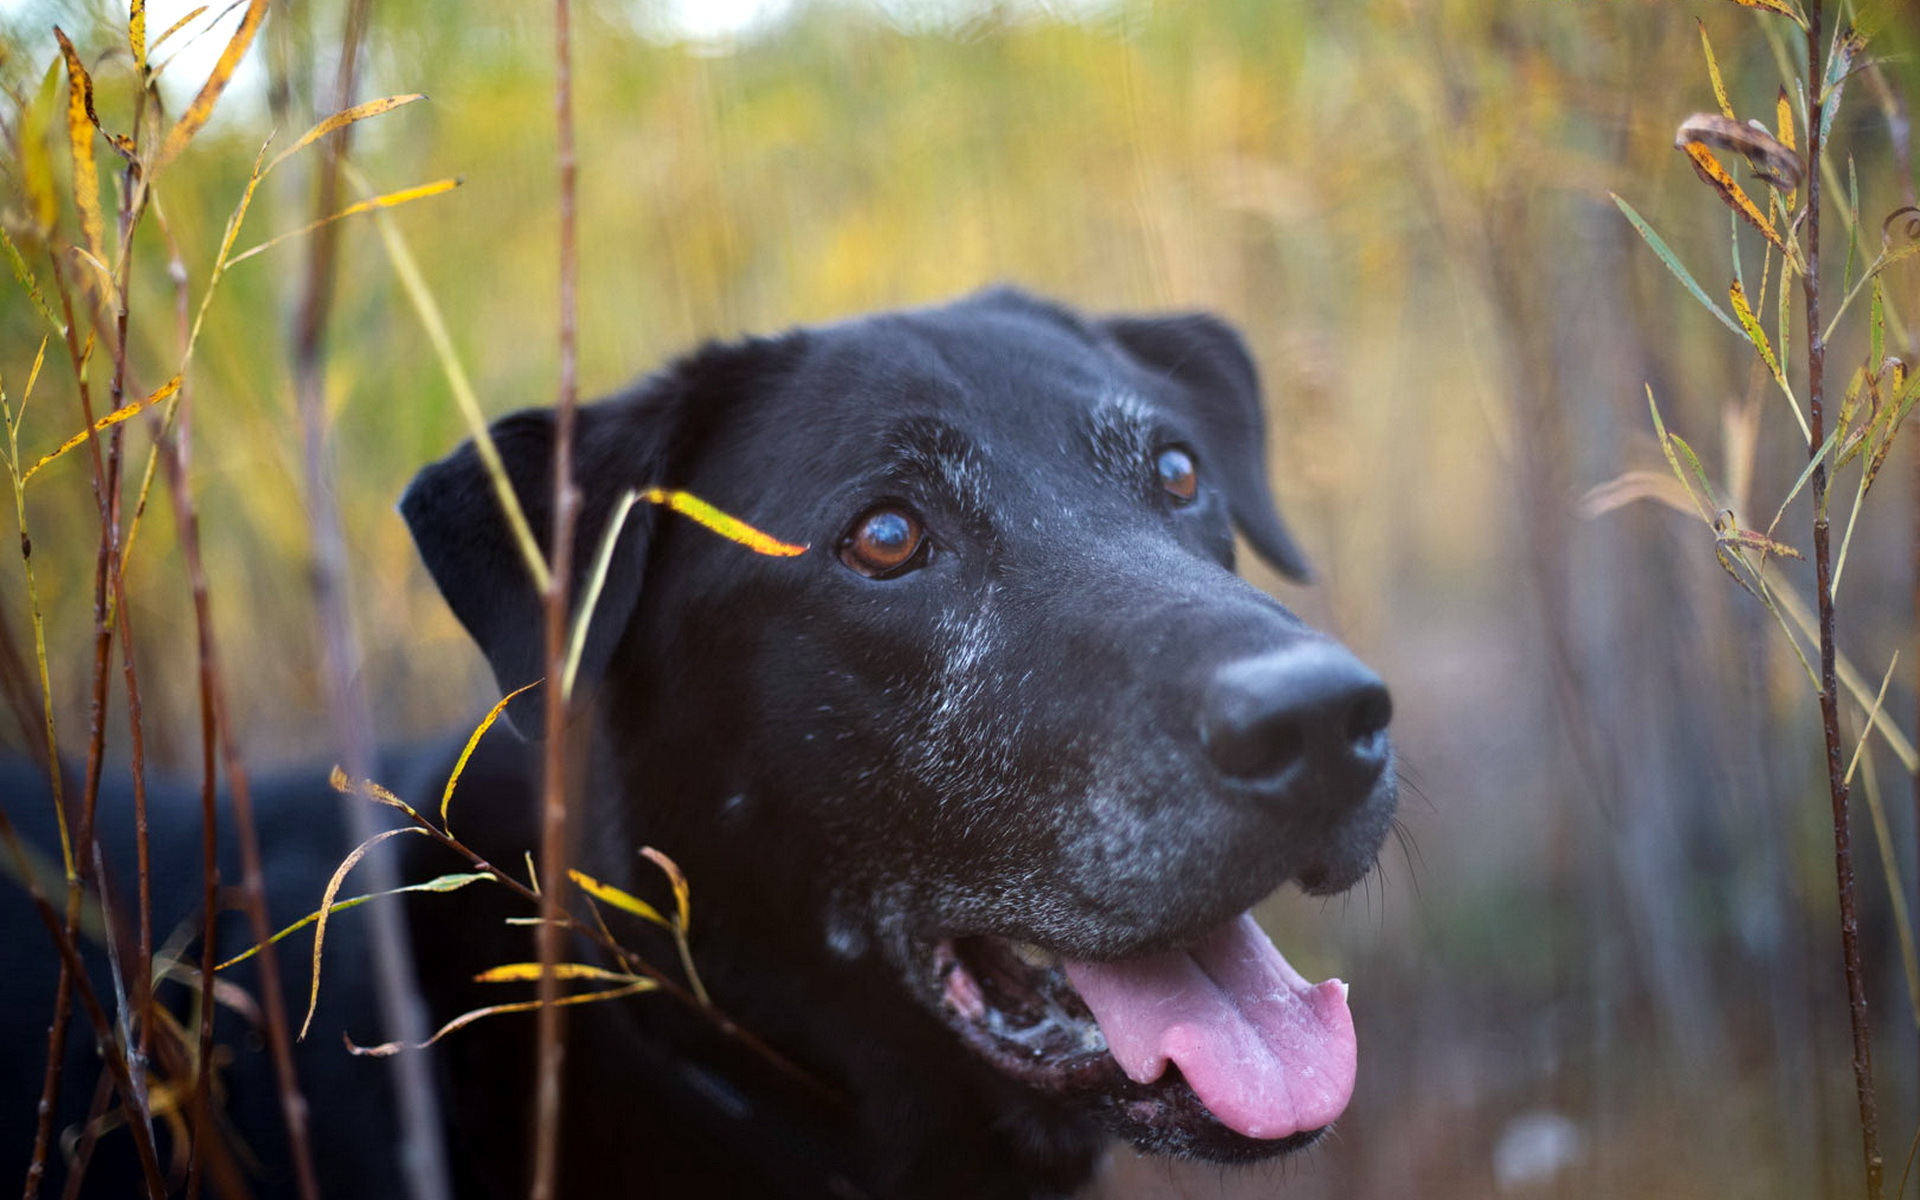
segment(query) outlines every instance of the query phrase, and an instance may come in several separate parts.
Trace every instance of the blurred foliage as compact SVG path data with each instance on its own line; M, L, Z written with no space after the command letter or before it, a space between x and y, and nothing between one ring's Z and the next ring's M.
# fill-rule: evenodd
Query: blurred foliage
M916 6L818 2L724 38L677 39L645 4L579 4L582 373L589 391L610 389L700 340L938 299L1004 279L1095 309L1215 308L1246 331L1269 383L1277 488L1326 583L1284 599L1359 647L1395 684L1413 853L1388 862L1377 891L1321 912L1274 908L1301 965L1347 975L1367 1043L1360 1098L1340 1140L1287 1176L1301 1196L1486 1196L1498 1181L1524 1195L1839 1195L1851 1164L1830 864L1804 675L1677 515L1645 505L1587 520L1579 497L1629 469L1664 470L1644 401L1651 382L1669 423L1701 448L1753 437L1753 509L1770 514L1799 471L1790 425L1744 414L1778 400L1748 347L1688 299L1608 199L1622 192L1695 268L1724 261L1730 226L1671 142L1686 114L1713 109L1695 18L1710 32L1738 115L1772 117L1780 68L1749 12L1710 0L1363 0L1081 5L1070 20L1034 4ZM550 401L556 381L555 183L547 9L510 0L379 6L359 98L422 90L432 98L357 127L352 158L378 192L457 175L465 186L395 211L491 412ZM262 762L326 757L286 339L304 260L295 241L234 267L214 302L189 386L207 562L243 745ZM326 360L340 487L379 727L398 739L469 724L492 696L479 660L420 571L392 503L413 471L464 435L442 372L371 228L348 224ZM160 207L197 292L262 140L304 129L333 72L343 5L276 7L239 89L164 182ZM80 454L36 477L28 500L61 720L84 730L97 516ZM129 570L152 754L191 763L196 733L191 615L170 521L147 521ZM61 23L95 73L103 122L125 123L124 12L28 2L0 15L5 131L21 140ZM1872 677L1908 639L1906 479L1870 496L1843 599L1844 647ZM1902 1147L1917 1118L1914 1034L1878 875L1864 864L1889 1147ZM152 221L135 247L133 379L150 391L178 360L167 247ZM1857 165L1863 213L1887 213L1903 200L1883 114L1856 90L1834 136ZM1912 4L1855 5L1906 96L1920 94ZM70 385L49 372L22 425L22 452L36 458L81 428ZM262 191L241 246L308 221L310 184L291 165ZM16 395L42 331L17 287L0 299L0 380ZM1539 1113L1572 1122L1536 1183L1501 1167L1540 1133ZM22 176L8 160L0 219L23 230ZM8 556L0 612L23 628L19 565ZM1123 1163L1116 1189L1172 1187L1164 1171ZM1913 812L1896 801L1893 836L1913 881ZM1920 316L1912 264L1888 277L1889 295ZM1911 729L1912 687L1897 678L1886 705ZM1776 566L1810 590L1803 564Z

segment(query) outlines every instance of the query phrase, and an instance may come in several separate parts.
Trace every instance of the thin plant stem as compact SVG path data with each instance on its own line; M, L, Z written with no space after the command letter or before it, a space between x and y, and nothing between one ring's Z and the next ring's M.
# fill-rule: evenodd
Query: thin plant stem
M1835 620L1826 467L1822 461L1812 475L1813 533L1821 667L1820 702L1834 834L1836 880L1840 912L1842 952L1852 1034L1852 1062L1861 1128L1866 1194L1870 1200L1881 1200L1883 1166L1878 1144L1867 1000L1860 954L1854 874L1849 831L1849 791L1845 773L1835 661ZM1804 241L1806 260L1803 288L1806 313L1808 390L1811 431L1810 453L1817 456L1824 441L1824 375L1825 339L1820 317L1820 249L1822 130L1825 99L1822 95L1822 0L1812 0L1807 9L1808 162L1816 166L1808 174Z
M532 1200L553 1200L557 1190L562 1076L564 1064L559 981L555 968L560 957L569 839L568 718L572 699L557 686L565 671L574 532L580 499L572 477L572 445L577 405L577 330L576 165L572 106L571 13L569 0L555 0L555 107L559 202L559 381L553 451L553 503L549 575L545 597L545 657L550 690L545 703L545 740L543 762L541 923L537 937L540 965Z

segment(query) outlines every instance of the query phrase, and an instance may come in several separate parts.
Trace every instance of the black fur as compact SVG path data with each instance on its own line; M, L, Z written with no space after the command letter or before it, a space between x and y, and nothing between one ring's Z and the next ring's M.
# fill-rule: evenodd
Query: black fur
M603 1197L670 1184L689 1196L1035 1197L1065 1195L1088 1180L1112 1130L1152 1148L1233 1161L1292 1147L1241 1139L1171 1092L1143 1119L1146 1092L1110 1071L1036 1083L978 1054L956 1033L928 955L941 938L1010 938L1080 959L1116 959L1187 943L1291 879L1322 893L1347 888L1369 869L1395 803L1383 688L1333 644L1233 574L1234 528L1279 571L1304 579L1308 567L1273 510L1255 370L1237 335L1210 315L1092 320L1014 291L701 350L579 416L577 591L622 494L650 486L681 488L808 552L763 558L651 505L636 509L622 532L582 656L577 860L586 872L665 906L669 895L638 847L660 847L692 878L695 957L717 1004L821 1085L800 1085L671 1000L654 996L568 1010L564 1194ZM401 504L430 572L508 690L543 675L541 610L477 453L470 445L422 471ZM462 1195L525 1194L533 1021L503 1017L453 1035L438 1051ZM502 997L474 972L533 955L519 902L475 888L409 906L422 978L436 1020ZM454 799L454 827L494 861L517 864L536 843L537 747L493 734ZM840 550L861 516L883 503L916 513L929 540L908 571L877 580L848 569ZM535 410L501 420L493 435L537 536L547 537L552 416ZM1346 673L1365 696L1281 729L1270 712L1303 671ZM1154 456L1170 446L1191 454L1200 484L1190 504L1160 486ZM657 963L673 964L672 946L636 920L615 931ZM407 869L420 878L461 867L436 847L416 847ZM539 734L543 686L510 710L519 729ZM445 757L416 776L417 796L437 796ZM342 1097L314 1095L321 1120Z

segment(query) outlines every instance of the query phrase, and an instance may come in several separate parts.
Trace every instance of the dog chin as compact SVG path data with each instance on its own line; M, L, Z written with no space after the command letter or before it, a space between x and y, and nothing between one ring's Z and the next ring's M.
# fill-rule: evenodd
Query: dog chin
M1248 914L1240 914L1186 946L1113 962L1079 962L1031 944L985 935L942 938L918 948L919 994L932 1000L960 1041L1000 1073L1084 1113L1143 1151L1226 1163L1249 1162L1289 1153L1315 1142L1345 1107L1353 1086L1354 1042L1344 983L1311 984L1291 968Z

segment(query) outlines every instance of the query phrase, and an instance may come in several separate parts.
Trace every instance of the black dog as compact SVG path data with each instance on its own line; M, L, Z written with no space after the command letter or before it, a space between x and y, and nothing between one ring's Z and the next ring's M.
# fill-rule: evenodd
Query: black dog
M694 960L718 1008L777 1051L781 1066L686 1006L656 995L569 1009L562 1191L595 1198L670 1186L689 1196L1029 1197L1066 1195L1089 1180L1111 1132L1156 1152L1240 1162L1303 1147L1344 1109L1354 1081L1354 1034L1340 983L1307 984L1244 914L1287 881L1319 894L1348 888L1369 870L1395 807L1387 690L1348 653L1233 574L1234 530L1283 573L1306 572L1269 499L1256 373L1236 334L1211 316L1093 319L1004 289L952 304L706 348L579 416L577 594L623 494L653 485L682 489L808 551L794 558L759 557L669 513L638 508L621 531L580 662L587 760L576 859L589 875L666 905L666 890L637 848L658 846L692 879ZM421 472L401 504L431 574L508 689L543 674L540 604L471 445ZM525 1194L533 1022L506 1016L457 1032L440 1045L451 1154L466 1196ZM423 985L438 1020L502 998L474 973L530 955L524 903L472 888L410 907ZM493 735L465 773L453 825L492 862L517 863L536 842L538 749ZM497 423L493 436L535 531L548 529L552 414L530 410ZM665 967L674 951L637 921L615 932ZM431 846L408 863L420 879L461 866ZM440 760L398 785L435 796L449 766ZM540 730L537 688L510 709L523 730ZM320 1122L342 1097L313 1096Z

